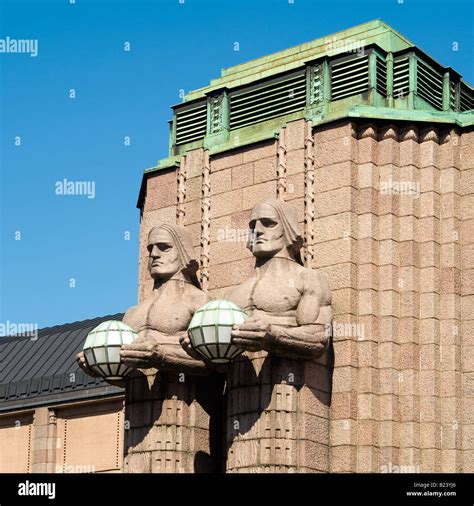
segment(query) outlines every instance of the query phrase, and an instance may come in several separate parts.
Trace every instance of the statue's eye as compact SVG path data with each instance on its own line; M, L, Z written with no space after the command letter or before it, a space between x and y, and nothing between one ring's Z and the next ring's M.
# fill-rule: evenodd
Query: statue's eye
M167 252L171 250L172 246L168 244L160 243L162 244L158 244L158 248L163 252Z
M263 218L262 217L261 222L264 227L270 228L276 226L277 224L276 222L268 218Z
M257 221L253 220L249 222L249 228L252 230L256 229L255 228L256 222Z

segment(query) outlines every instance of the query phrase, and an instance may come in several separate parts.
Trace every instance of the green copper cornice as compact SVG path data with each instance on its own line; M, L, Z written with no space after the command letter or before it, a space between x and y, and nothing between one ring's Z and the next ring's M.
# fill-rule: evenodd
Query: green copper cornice
M168 157L160 160L158 161L156 166L144 170L145 173L151 172L154 172L158 170L162 170L171 168L175 168L179 167L180 163L180 157L176 156L171 156L173 157Z
M186 94L182 103L173 106L173 117L170 123L170 141L169 156L145 171L144 180L150 173L178 168L181 157L191 150L199 148L207 149L211 155L277 137L286 123L303 118L311 120L314 126L350 118L358 118L402 122L439 124L442 130L450 125L462 128L474 125L474 95L472 87L461 80L461 76L451 68L441 65L380 19L364 24L222 70L220 77L212 80L209 85ZM143 198L144 186L142 182L139 201Z
M223 69L219 78L212 79L209 85L191 92L184 97L185 102L205 97L207 93L222 87L233 88L248 84L254 81L269 77L292 70L303 67L308 60L327 56L332 57L346 52L348 47L351 47L358 43L366 47L372 44L376 44L386 52L396 52L415 46L412 43L380 19L372 21L302 44L234 66Z
M304 117L318 124L359 114L370 114L373 118L404 119L412 121L413 111L417 111L417 121L429 121L454 123L460 126L472 124L472 117L464 113L473 109L473 91L452 68L441 65L381 20L376 20L321 38L222 70L220 78L211 80L210 85L191 92L185 96L182 103L173 106L174 114L171 123L169 156L176 156L200 147L220 151L260 136L270 131L272 135L288 121Z

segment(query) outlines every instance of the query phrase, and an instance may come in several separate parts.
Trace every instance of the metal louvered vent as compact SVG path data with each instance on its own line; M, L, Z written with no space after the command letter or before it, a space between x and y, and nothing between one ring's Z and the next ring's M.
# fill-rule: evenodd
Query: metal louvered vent
M474 109L474 101L473 92L462 82L460 86L459 107L461 112L468 111Z
M457 103L457 84L454 82L450 81L450 102L449 107L451 111L457 111L458 108Z
M176 144L181 144L190 142L204 138L206 133L207 113L207 105L205 101L193 107L188 108L181 111L177 109L176 116Z
M331 64L331 96L332 100L337 100L345 98L349 96L356 95L368 90L369 84L368 61L368 54L361 57L349 59Z
M379 93L385 97L387 96L387 79L386 62L382 58L377 55L376 60L376 89Z
M246 90L235 92L230 95L230 129L240 128L244 126L261 122L275 117L284 115L301 110L305 107L306 97L306 80L304 72L299 72L290 76L286 76L282 79L274 79Z
M323 65L315 65L310 67L310 95L309 102L312 106L312 104L321 104L323 101Z
M402 59L394 60L393 77L393 96L395 99L404 98L408 96L409 90L409 58L404 58Z
M417 94L434 107L439 110L443 110L443 76L438 72L421 60L418 60L417 65Z

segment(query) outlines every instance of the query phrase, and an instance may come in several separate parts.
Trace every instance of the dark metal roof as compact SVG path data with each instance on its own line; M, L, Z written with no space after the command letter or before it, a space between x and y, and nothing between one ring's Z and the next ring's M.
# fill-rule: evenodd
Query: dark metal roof
M75 360L76 354L81 351L87 335L94 327L106 320L122 320L123 313L41 329L36 337L12 336L0 338L0 412L14 410L87 398L92 398L123 393L123 389L111 385L99 378L93 378L82 372Z

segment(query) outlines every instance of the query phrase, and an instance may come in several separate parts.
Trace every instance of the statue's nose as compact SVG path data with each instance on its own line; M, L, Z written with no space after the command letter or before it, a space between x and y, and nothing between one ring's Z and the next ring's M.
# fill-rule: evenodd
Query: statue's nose
M264 228L262 224L258 222L257 222L255 226L254 233L258 236L264 233Z

